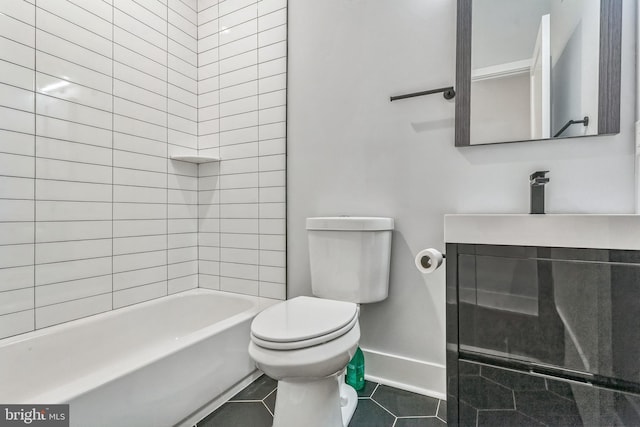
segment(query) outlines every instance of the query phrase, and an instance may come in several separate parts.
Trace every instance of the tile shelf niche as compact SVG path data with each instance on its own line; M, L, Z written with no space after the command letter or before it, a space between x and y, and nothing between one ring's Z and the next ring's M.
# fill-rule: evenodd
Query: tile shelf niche
M199 164L206 163L217 162L221 160L219 157L202 155L174 155L170 156L171 161L172 160L182 161L192 163Z

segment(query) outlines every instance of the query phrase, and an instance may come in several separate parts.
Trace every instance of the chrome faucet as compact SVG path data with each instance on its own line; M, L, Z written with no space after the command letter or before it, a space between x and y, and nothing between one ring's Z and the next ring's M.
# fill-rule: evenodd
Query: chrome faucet
M551 180L544 175L550 171L536 171L530 175L530 214L545 214L545 197L544 186Z

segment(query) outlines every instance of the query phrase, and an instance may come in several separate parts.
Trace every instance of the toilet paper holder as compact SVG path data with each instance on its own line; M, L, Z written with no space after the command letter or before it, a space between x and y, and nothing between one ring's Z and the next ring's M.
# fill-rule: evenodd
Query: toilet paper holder
M425 256L422 256L420 259L420 264L421 264L423 268L430 268L432 264L431 261L433 261L429 258ZM442 253L442 258L445 259L446 259L446 254L444 253Z
M443 262L446 257L447 256L436 249L432 248L428 248L420 251L416 255L414 260L416 267L421 273L426 274L431 273L436 270L441 266Z

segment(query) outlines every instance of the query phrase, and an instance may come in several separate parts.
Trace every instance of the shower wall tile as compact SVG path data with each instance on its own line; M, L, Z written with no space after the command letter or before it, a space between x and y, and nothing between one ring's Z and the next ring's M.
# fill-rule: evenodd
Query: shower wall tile
M138 2L115 0L113 4L114 20L113 103L114 139L113 158L113 308L117 308L168 294L167 205L168 177L167 173L168 133L167 101L168 85L168 66L167 7L156 1ZM141 226L150 222L155 226Z
M284 244L274 247L262 242L280 238L283 240L286 233L286 183L285 179L286 163L286 21L286 0L263 0L258 3L258 64L259 159L260 243L260 295L272 298L286 298L286 248Z
M156 0L127 1L7 0L0 3L0 232L0 338L98 313L197 286L198 199L197 166L168 161L168 156L178 150L197 151L197 5L195 0L164 2Z
M93 0L7 0L0 2L0 338L80 318L200 286L275 298L285 298L286 38L286 0ZM170 160L171 155L199 153L223 157L222 162L199 165Z
M241 0L201 1L198 14L199 34L198 49L199 67L198 71L199 107L198 146L200 153L218 155L222 158L219 164L200 170L199 195L200 286L281 299L286 298L285 251L284 243L286 210L285 201L286 133L286 0Z
M110 292L105 294L97 295L79 299L75 299L52 305L45 306L38 308L36 320L36 328L38 329L57 324L111 310L112 308L112 296Z
M201 154L220 156L219 129L219 97L218 26L218 1L198 1L199 10L197 15L198 23L198 113L198 149ZM199 166L198 212L199 276L199 286L211 289L220 289L220 201L219 186L220 163L209 163Z
M168 13L168 32L171 42L168 47L170 63L168 75L168 101L169 155L178 154L196 154L198 143L198 119L197 115L198 99L197 64L197 12L186 4L179 1L169 2ZM168 246L168 294L198 287L198 207L197 203L198 189L198 165L169 160L168 167L169 178L168 183L168 219L169 223Z
M197 181L197 165L175 161L171 161L170 168L174 178L169 185L170 191L168 209L169 224L168 245L169 294L184 290L198 287L198 239L197 230L198 226Z
M35 327L39 328L111 309L111 267L112 243L110 225L112 218L112 105L111 67L112 59L112 8L96 8L91 12L65 0L37 0L35 11L36 21L35 88L35 202ZM87 224L105 224L96 228L102 232L87 233Z
M0 70L2 70L0 86L0 185L0 283L0 337L23 333L34 329L34 287L35 255L34 241L35 181L35 115L35 95L33 91L35 79L35 26L35 7L21 0L3 1L0 9Z
M113 304L114 308L119 308L130 305L146 301L164 296L167 294L166 281L159 282L142 285L119 291L113 293Z

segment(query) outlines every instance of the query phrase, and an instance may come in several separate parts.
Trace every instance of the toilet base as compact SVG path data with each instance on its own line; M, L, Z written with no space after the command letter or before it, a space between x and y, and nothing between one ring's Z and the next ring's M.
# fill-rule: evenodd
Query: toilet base
M343 383L344 372L320 379L309 379L305 381L295 381L279 380L274 415L273 427L346 427L350 421L357 405L357 394L353 388Z
M354 413L358 403L358 398L357 393L355 389L344 382L344 375L341 375L342 380L340 385L341 397L341 408L343 424L344 427L347 427Z

